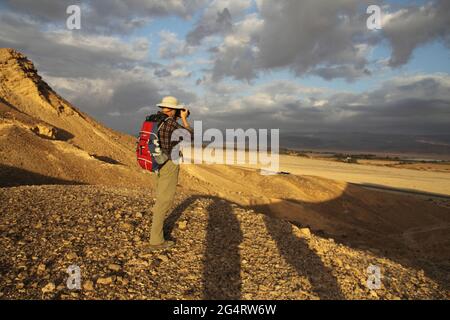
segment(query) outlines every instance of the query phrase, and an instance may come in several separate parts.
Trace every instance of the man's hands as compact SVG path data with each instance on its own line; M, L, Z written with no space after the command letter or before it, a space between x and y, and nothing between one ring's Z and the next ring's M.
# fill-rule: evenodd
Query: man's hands
M190 113L188 109L186 108L182 110L181 109L180 116L182 120L183 124L183 125L189 132L193 133L193 131L188 122L187 119Z
M180 114L181 118L184 122L185 119L186 121L189 114L189 110L186 108L182 110L181 110Z

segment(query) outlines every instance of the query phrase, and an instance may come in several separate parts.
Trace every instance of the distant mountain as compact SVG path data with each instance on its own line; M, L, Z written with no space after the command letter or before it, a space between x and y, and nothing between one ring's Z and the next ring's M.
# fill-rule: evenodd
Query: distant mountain
M318 133L281 133L280 142L282 147L297 149L319 150L355 152L365 153L366 152L375 153L398 154L423 155L429 157L446 158L450 159L450 135L419 135L379 134L356 132L320 132Z
M25 184L58 183L100 183L110 185L137 185L148 184L150 179L136 164L134 154L134 138L114 131L105 127L77 109L53 91L47 83L42 80L32 62L22 54L12 49L0 48L0 186Z

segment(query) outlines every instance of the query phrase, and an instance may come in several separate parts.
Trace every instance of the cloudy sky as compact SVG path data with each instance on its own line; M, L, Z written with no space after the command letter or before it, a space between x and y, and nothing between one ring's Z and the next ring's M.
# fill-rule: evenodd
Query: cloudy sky
M45 80L74 105L115 129L135 134L145 115L156 111L154 106L165 95L173 95L192 107L193 120L204 120L204 127L227 128L279 128L284 132L339 131L356 131L377 133L430 134L450 134L450 0L367 1L363 0L139 0L0 0L0 46L16 48L34 61ZM367 29L367 6L377 4L382 10L382 30ZM67 7L74 4L81 6L81 30L67 30Z

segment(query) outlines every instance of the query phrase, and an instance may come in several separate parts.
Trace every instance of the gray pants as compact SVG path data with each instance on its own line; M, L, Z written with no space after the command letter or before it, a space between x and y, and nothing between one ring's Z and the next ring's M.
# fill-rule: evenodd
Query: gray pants
M163 231L164 222L171 207L172 207L178 181L180 167L169 160L155 176L156 198L156 202L152 210L153 214L151 230L150 245L159 245L165 242Z

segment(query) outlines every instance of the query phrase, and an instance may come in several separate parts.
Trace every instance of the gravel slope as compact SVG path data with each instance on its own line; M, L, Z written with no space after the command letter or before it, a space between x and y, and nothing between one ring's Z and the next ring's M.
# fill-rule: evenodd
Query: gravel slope
M357 250L309 233L309 229L300 229L285 221L270 218L216 197L180 192L177 199L177 207L170 217L167 231L177 242L175 249L165 252L149 253L141 246L149 238L150 210L153 203L150 191L97 186L31 186L31 187L0 188L0 299L24 298L29 299L289 299L450 299L450 294L441 284L449 283L448 270L439 265L429 267L436 270L432 278L422 270L409 268L367 250ZM381 289L372 291L367 288L367 267L372 264L379 266L383 275ZM80 266L82 281L82 290L66 289L67 269L70 265Z

